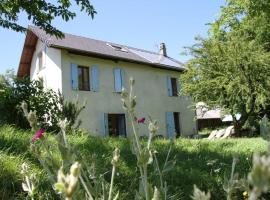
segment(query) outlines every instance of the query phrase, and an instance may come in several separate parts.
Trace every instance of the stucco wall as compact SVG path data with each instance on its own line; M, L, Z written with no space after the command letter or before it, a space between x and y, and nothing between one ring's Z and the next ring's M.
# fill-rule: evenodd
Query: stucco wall
M62 82L61 61L61 50L47 47L46 45L39 40L37 42L36 49L33 55L33 58L31 63L30 76L31 80L36 80L40 78L43 79L44 87L47 88L52 89L55 91L62 91ZM38 56L39 52L43 54L43 66L40 70L39 68L39 60Z
M120 62L70 54L62 49L62 91L67 100L74 100L78 95L81 102L85 100L87 101L86 109L81 113L82 127L88 129L92 134L99 135L101 131L101 117L102 113L125 113L121 105L120 94L114 92L114 79L113 68L122 68L124 71L124 84L125 88L129 87L129 77L133 76L136 82L135 87L135 91L137 98L137 106L136 108L138 117L148 117L149 115L154 119L158 120L159 124L159 129L158 134L166 136L165 112L180 112L181 134L185 136L196 133L195 111L189 108L191 101L186 97L169 97L167 93L166 77L170 76L178 78L181 73L168 70L160 69L142 65L124 62ZM87 91L75 91L71 89L71 74L70 63L75 63L84 66L90 66L94 65L99 67L100 73L99 81L100 87L99 92ZM148 134L147 127L146 125L140 125L140 131L141 135ZM126 118L127 126L127 134L131 135L131 128L129 120Z

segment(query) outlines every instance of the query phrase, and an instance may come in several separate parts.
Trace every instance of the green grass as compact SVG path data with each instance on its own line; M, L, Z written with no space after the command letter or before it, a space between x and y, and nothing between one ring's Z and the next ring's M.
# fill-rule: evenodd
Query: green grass
M210 141L204 140L177 139L171 153L176 157L176 167L166 177L168 184L172 186L170 191L181 191L183 199L190 199L194 183L200 188L204 190L210 190L214 199L224 199L224 193L222 187L224 177L229 177L231 170L232 157L237 154L240 158L236 170L242 176L246 175L250 169L251 165L253 152L266 152L267 142L260 138L242 138L240 139L231 139ZM43 178L40 184L40 190L39 199L55 199L56 197L51 197L49 193L53 193L38 162L33 156L30 151L30 140L33 134L29 131L19 130L9 126L0 127L0 200L5 199L24 199L25 195L21 188L22 177L20 173L20 167L23 162L30 164L32 170L37 173ZM90 160L91 155L95 154L97 158L97 169L101 174L110 171L111 167L111 155L114 148L117 147L121 149L121 161L116 178L117 189L120 189L120 199L133 199L135 189L138 189L138 179L139 175L136 169L136 160L130 149L129 140L122 138L106 138L90 137L85 135L75 136L73 135L69 137L71 143L77 146L80 151L84 156L86 160ZM154 145L158 152L158 156L160 163L164 162L169 146L169 141L165 140L155 140ZM106 177L109 179L109 172Z

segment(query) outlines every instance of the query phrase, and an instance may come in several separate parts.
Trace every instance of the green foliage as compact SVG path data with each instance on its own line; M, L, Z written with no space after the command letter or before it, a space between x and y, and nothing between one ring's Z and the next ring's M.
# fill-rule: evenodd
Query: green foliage
M28 20L32 21L33 24L44 30L49 34L54 35L60 38L64 36L63 33L56 28L52 25L52 21L57 17L61 17L63 21L68 21L73 19L77 14L71 10L72 1L66 0L57 1L57 3L52 3L51 1L43 0L26 1L22 0L17 1L11 0L5 0L0 2L0 26L19 32L23 32L27 30L26 28L18 24L20 14L23 12L27 15ZM96 12L93 6L89 0L74 0L74 2L80 7L80 11L84 11L93 18Z
M223 108L228 114L232 114L234 118L234 125L236 130L243 128L254 130L258 130L258 122L263 115L267 113L270 101L268 92L270 84L269 76L270 70L270 42L270 2L263 0L226 0L226 5L221 8L221 13L217 20L211 24L209 37L206 39L197 38L198 43L189 48L189 52L193 57L187 65L189 70L183 77L184 93L193 95L195 102L204 101L209 105L217 106ZM243 116L238 122L234 116L238 112Z
M254 119L258 119L261 109L267 107L270 101L269 88L270 90L270 82L269 78L270 74L270 53L266 52L263 48L252 41L248 42L239 37L228 37L227 41L222 42L214 38L204 39L199 39L200 45L190 48L190 53L195 57L187 63L188 71L181 78L183 85L183 93L191 95L196 102L202 101L209 105L223 108L230 114L234 116L240 112L242 116L239 122L240 126L246 125L247 128L254 126Z
M76 125L78 116L84 108L86 104L80 106L77 100L75 103L71 102L65 101L63 96L59 93L57 93L50 89L49 90L45 90L42 84L42 81L36 81L38 80L31 81L27 78L21 79L17 79L11 72L6 75L1 77L2 81L0 81L0 92L1 96L0 101L0 123L14 124L19 127L24 128L29 128L29 125L23 114L22 110L20 106L23 101L27 103L27 105L31 110L36 111L38 119L39 125L44 128L51 130L58 130L57 124L59 121L59 119L63 119L67 118L70 122L69 126ZM78 121L77 128L81 123Z
M221 9L221 13L218 19L212 24L211 28L211 32L213 36L219 38L219 39L223 38L228 34L233 34L237 33L239 36L244 38L249 41L254 40L258 44L263 46L266 50L270 51L270 23L269 25L270 17L270 2L263 0L226 0L227 4Z
M265 152L268 143L260 138L243 138L238 139L217 140L213 141L203 140L177 139L174 146L171 151L171 154L176 156L176 165L170 173L165 174L167 184L173 186L168 189L171 191L181 191L183 200L189 200L193 190L194 183L203 191L211 191L211 199L225 199L225 194L223 190L223 183L224 177L230 177L232 158L235 154L239 154L239 161L235 168L241 178L250 170L253 152ZM111 168L111 161L112 151L117 147L119 147L121 154L120 160L115 178L115 191L119 190L119 200L133 199L139 182L136 159L131 152L129 140L124 138L107 138L93 137L88 134L81 134L69 135L69 142L83 155L85 163L91 163L91 170L98 174L104 174L104 177L109 183L110 177L107 170ZM0 130L0 190L5 191L5 193L0 192L0 194L10 197L2 199L26 199L21 187L22 177L19 170L23 162L27 162L35 173L45 174L37 159L31 152L29 145L31 138L31 133L8 126L2 126ZM156 149L158 158L161 163L166 160L167 153L170 147L170 141L158 139L153 142L153 147ZM37 191L40 191L39 199L57 199L57 196L50 196L54 193L47 179L40 178ZM55 137L48 135L47 139L51 145L56 145ZM157 181L154 176L149 176L152 181Z

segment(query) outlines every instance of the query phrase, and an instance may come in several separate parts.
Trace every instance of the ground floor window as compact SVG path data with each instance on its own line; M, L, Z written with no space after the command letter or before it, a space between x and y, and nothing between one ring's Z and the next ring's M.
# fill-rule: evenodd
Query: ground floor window
M126 125L125 114L108 114L108 128L109 136L126 136Z

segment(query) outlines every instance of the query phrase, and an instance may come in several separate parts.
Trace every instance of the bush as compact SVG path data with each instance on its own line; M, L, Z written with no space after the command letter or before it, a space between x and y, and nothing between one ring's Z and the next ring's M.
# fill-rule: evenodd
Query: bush
M57 132L58 128L57 124L61 118L62 119L66 118L70 123L70 127L76 123L79 113L84 109L84 105L80 107L77 100L75 103L65 101L63 95L50 89L44 89L42 81L38 80L30 81L28 77L20 79L16 78L12 72L9 72L5 75L0 76L0 124L13 124L20 128L30 128L29 124L23 114L22 110L20 106L23 101L26 102L28 107L36 111L38 120L40 126L48 130L53 130Z

